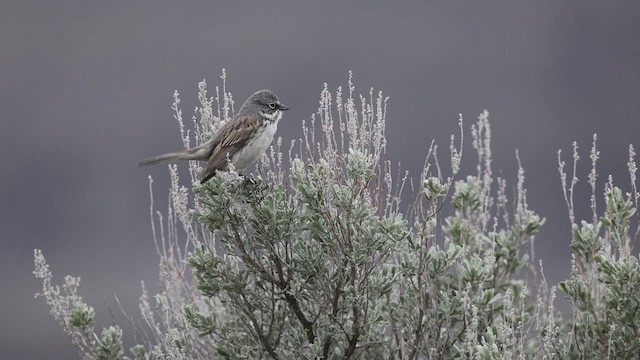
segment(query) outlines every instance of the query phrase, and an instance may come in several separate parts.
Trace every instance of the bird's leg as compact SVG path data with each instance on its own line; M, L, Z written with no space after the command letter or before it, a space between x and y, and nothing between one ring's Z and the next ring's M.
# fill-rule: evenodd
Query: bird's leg
M238 174L244 179L243 184L244 188L245 187L249 185L255 185L255 182L252 177L243 175L245 174Z

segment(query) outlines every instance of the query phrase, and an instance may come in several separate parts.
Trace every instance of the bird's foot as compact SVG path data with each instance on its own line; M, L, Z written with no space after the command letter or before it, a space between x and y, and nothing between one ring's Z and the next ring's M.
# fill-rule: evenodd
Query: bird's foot
M243 178L243 185L244 187L252 185L256 185L256 182L252 176L246 176L242 174L238 174Z

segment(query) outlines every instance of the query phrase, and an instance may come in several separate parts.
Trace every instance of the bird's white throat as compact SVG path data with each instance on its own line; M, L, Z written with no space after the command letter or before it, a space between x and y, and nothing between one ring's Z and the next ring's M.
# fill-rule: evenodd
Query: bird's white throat
M282 117L282 111L280 110L276 110L271 114L269 114L265 112L261 112L261 116L273 122L278 122Z

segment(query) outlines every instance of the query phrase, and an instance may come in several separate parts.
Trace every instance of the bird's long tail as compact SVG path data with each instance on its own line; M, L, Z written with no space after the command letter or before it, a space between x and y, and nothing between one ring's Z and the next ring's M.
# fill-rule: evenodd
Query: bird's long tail
M143 166L152 165L164 161L176 159L189 160L207 160L212 153L212 149L211 140L196 147L185 150L168 153L141 160L137 163L139 167Z
M173 152L160 155L138 161L138 167L146 166L155 164L164 161L176 159L192 159L193 155L185 151L181 151L177 152Z

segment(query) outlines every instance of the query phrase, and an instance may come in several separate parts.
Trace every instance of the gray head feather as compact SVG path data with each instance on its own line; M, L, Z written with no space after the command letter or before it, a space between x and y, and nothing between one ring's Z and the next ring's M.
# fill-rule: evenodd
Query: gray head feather
M261 112L271 113L277 110L288 110L288 107L281 103L275 93L268 89L264 89L256 92L249 97L244 103L241 107L238 113L241 114L251 114Z

